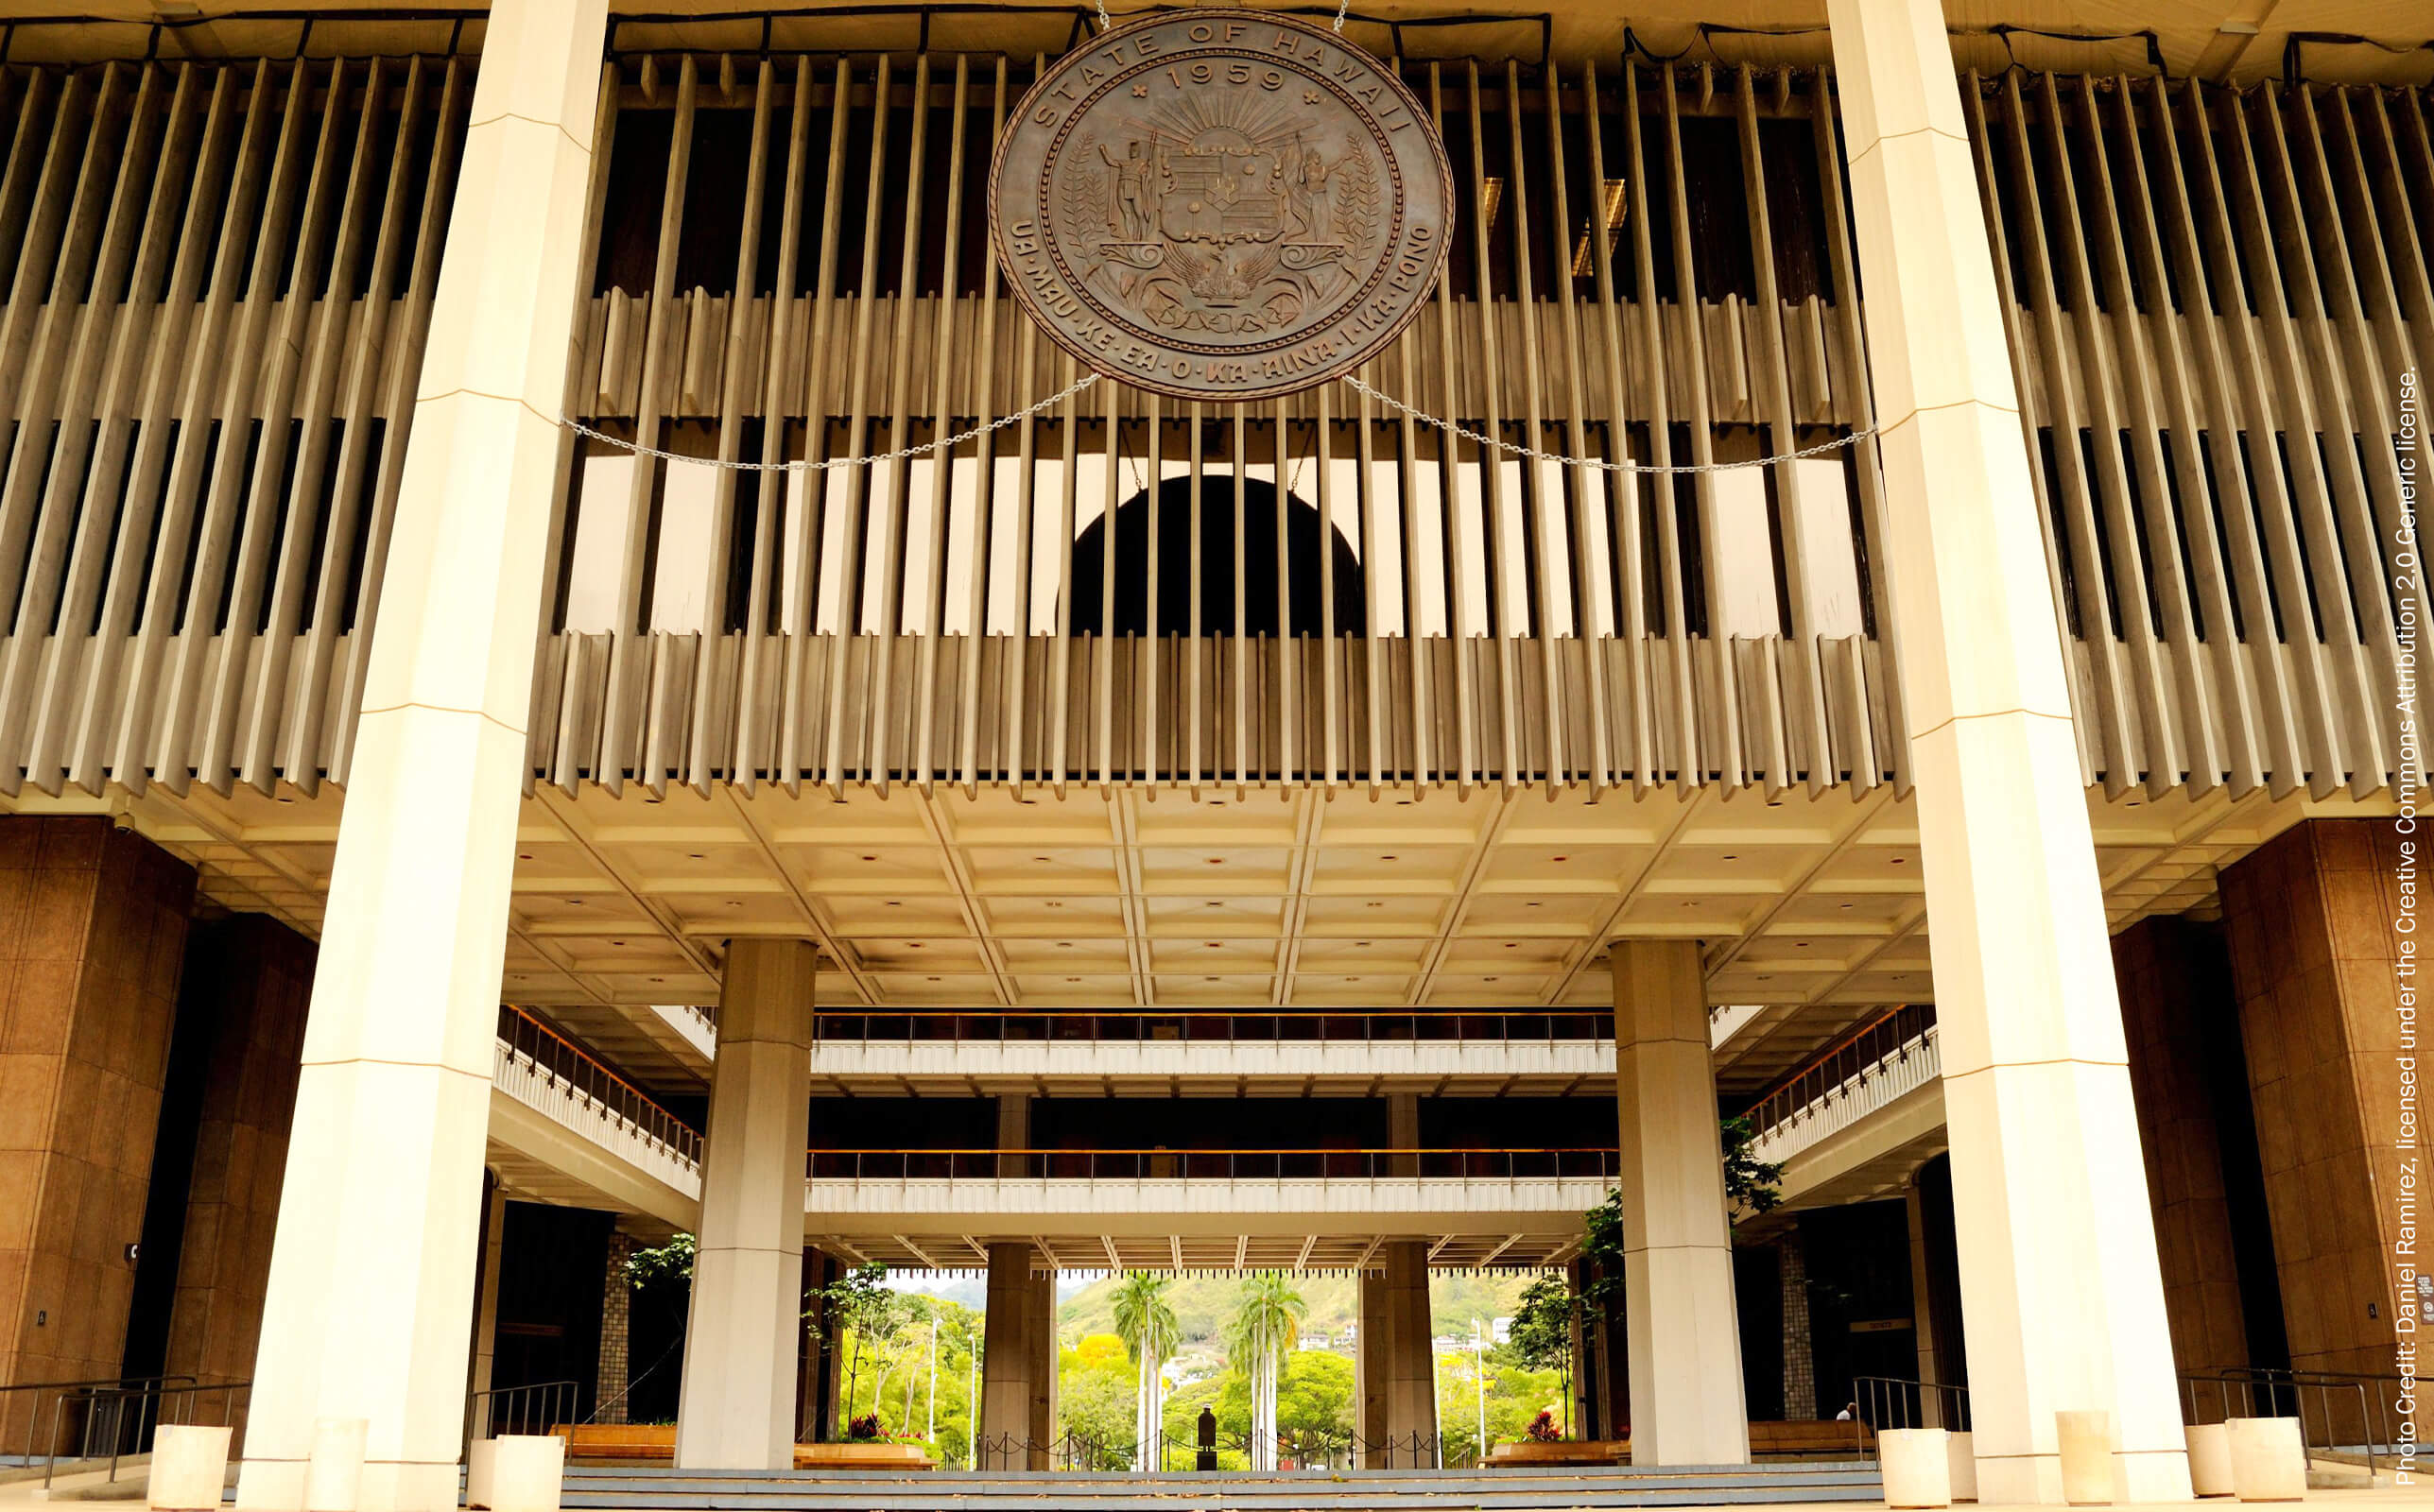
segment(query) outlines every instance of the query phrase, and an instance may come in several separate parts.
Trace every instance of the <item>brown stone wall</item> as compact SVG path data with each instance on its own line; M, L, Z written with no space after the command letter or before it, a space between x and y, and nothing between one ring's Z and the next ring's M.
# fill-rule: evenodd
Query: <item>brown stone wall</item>
M0 817L0 1383L114 1377L120 1372L134 1272L125 1249L141 1237L168 1047L196 882L195 872L162 850L102 817ZM25 1393L0 1399L0 1448L26 1443Z
M2219 948L2201 925L2176 918L2150 918L2114 937L2114 953L2129 1053L2129 1066L2148 1177L2176 1365L2183 1370L2220 1370L2253 1364L2245 1327L2214 1094L2207 1076L2207 1036L2238 1033L2237 1017L2212 959Z
M199 1017L193 1040L204 1057L202 1093L164 1364L165 1370L213 1383L251 1378L296 1093L316 949L311 940L262 916L240 916L198 926L180 1012ZM198 1421L218 1421L218 1400L206 1395L199 1398Z
M2395 1368L2391 1252L2398 1128L2395 887L2396 836L2389 820L2316 820L2297 825L2221 873L2220 886L2291 1363L2298 1369L2387 1374Z

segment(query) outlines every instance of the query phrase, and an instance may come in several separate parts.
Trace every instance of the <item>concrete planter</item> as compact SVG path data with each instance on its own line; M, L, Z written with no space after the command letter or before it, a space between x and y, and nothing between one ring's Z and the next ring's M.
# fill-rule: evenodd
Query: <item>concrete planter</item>
M1492 1445L1487 1462L1492 1467L1600 1466L1620 1464L1629 1452L1628 1440L1592 1440L1546 1442L1532 1440L1521 1440Z
M1974 1435L1969 1432L1947 1432L1950 1491L1953 1502L1977 1502L1977 1477L1974 1450Z
M564 1474L565 1440L554 1435L503 1435L492 1441L494 1447L489 1492L491 1499L488 1504L498 1512L559 1512Z
M147 1505L155 1512L216 1512L222 1503L233 1430L226 1426L164 1425L156 1430L147 1486Z
M934 1469L937 1464L921 1445L885 1442L849 1442L841 1443L797 1444L793 1454L797 1469Z
M2191 1425L2184 1431L2193 1491L2200 1498L2234 1495L2235 1489L2228 1424L2217 1423Z
M2234 1491L2241 1502L2287 1502L2303 1500L2306 1489L2307 1462L2299 1421L2296 1418L2253 1418L2233 1419L2226 1425Z
M465 1504L468 1509L491 1508L495 1468L496 1439L484 1438L472 1441L468 1446L465 1484Z
M1949 1507L1952 1498L1950 1435L1943 1429L1887 1429L1878 1434L1879 1459L1887 1506L1893 1508L1923 1509Z
M2112 1414L2104 1411L2065 1411L2055 1414L2063 1500L2070 1505L2101 1505L2115 1501L2115 1462Z

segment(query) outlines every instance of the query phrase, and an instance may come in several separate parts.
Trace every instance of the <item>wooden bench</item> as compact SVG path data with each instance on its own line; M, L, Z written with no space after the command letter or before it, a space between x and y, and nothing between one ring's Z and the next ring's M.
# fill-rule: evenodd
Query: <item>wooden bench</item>
M1851 1457L1871 1454L1875 1451L1875 1435L1866 1423L1848 1420L1802 1420L1794 1421L1753 1421L1749 1424L1752 1455L1774 1455L1799 1457Z
M566 1440L565 1457L569 1463L583 1461L673 1461L676 1429L674 1425L595 1424L560 1424L551 1431Z
M1875 1435L1866 1424L1844 1420L1803 1420L1795 1421L1752 1421L1748 1426L1752 1456L1808 1458L1853 1458L1875 1452ZM1492 1445L1486 1464L1492 1468L1537 1468L1616 1465L1630 1463L1631 1440L1627 1435L1612 1440L1540 1442L1528 1440Z

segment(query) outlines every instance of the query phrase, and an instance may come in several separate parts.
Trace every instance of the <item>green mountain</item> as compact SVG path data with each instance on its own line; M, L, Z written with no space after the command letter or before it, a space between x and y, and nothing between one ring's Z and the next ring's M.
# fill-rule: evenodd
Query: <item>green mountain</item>
M1534 1277L1523 1273L1440 1272L1431 1277L1432 1329L1436 1334L1467 1337L1475 1317L1484 1324L1515 1312L1520 1293ZM1241 1278L1229 1275L1187 1275L1177 1279L1165 1295L1177 1314L1186 1344L1219 1339L1237 1295ZM1304 1332L1338 1337L1357 1321L1357 1291L1353 1278L1341 1275L1313 1275L1303 1278L1297 1288L1310 1308L1303 1325ZM1062 1301L1059 1311L1058 1337L1069 1347L1089 1334L1113 1332L1112 1307L1116 1276L1096 1280Z

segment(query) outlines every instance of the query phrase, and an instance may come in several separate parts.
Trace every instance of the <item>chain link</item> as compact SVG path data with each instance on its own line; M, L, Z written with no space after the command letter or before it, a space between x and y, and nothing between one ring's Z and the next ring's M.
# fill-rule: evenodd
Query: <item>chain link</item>
M575 434L644 457L736 472L791 472L881 465L957 446L1058 406L1093 386L1102 375L1087 371L1064 388L1023 409L941 438L873 455L797 459L774 464L690 455L619 438L570 418L559 422ZM1565 467L1584 467L1606 472L1657 474L1699 474L1770 466L1837 451L1878 435L1877 427L1867 427L1792 452L1752 459L1693 464L1659 465L1564 455L1500 439L1428 413L1379 390L1355 376L1346 375L1342 381L1358 392L1400 413L1452 435L1518 457Z
M1346 22L1350 0L1340 0L1333 24L1335 34L1341 35Z
M1377 389L1355 376L1347 374L1342 381L1356 391L1415 420L1468 440L1520 457L1569 467L1585 467L1607 472L1655 474L1699 474L1770 466L1838 450L1879 434L1876 427L1867 427L1797 451L1752 459L1695 464L1660 465L1566 455L1500 439L1429 414Z
M687 463L733 472L806 472L839 468L881 465L956 446L1048 410L1090 387L1102 375L1090 370L1062 390L1023 409L944 438L874 455L797 459L774 464L690 455L646 445L608 434L578 421L561 417L560 424L576 434L639 455L674 463Z

